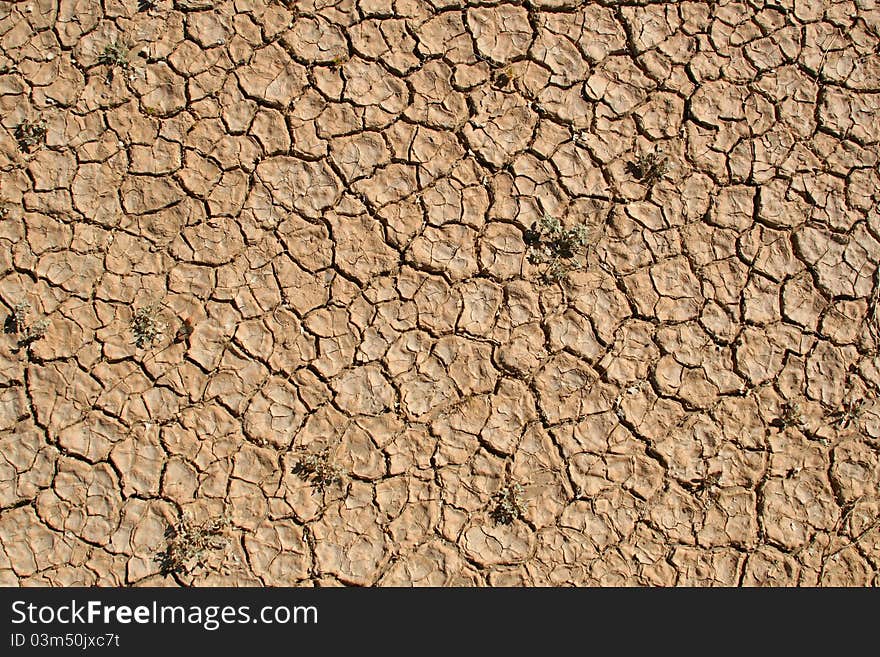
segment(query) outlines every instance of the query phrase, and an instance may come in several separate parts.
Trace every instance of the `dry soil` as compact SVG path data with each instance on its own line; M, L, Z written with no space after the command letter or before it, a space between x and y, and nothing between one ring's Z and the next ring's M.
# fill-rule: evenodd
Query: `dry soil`
M874 0L748 2L365 0L29 0L0 3L0 312L7 319L0 340L0 583L7 585L876 585L880 579L880 335L878 293L880 250L880 5Z

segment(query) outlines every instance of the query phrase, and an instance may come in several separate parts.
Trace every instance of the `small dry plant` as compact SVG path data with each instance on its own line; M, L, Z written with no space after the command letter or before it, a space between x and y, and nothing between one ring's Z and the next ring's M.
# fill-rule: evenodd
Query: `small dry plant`
M541 276L544 283L553 283L566 277L570 271L582 268L585 263L583 259L584 253L589 244L589 230L586 225L580 224L566 230L560 221L545 214L541 220L534 223L530 229L525 232L524 240L528 248L528 259L532 264L545 265Z
M494 75L492 82L493 87L500 90L506 89L516 78L515 74L512 67L508 67L498 72Z
M117 39L112 42L106 44L102 52L97 59L98 63L109 66L111 69L115 68L128 69L130 66L128 59L128 54L129 48L121 40Z
M128 60L128 55L129 47L118 39L105 45L104 49L97 59L98 63L107 66L106 81L112 82L115 71L118 70L128 71L132 68Z
M4 324L4 331L9 334L18 334L26 331L27 323L27 317L31 309L30 303L26 301L18 302L13 308L12 311L7 317Z
M862 398L851 397L843 402L842 408L831 415L831 419L836 429L845 429L858 420L864 412L868 402Z
M45 142L47 131L47 124L42 120L32 121L25 119L15 128L14 135L22 151L29 153Z
M32 308L29 302L23 301L14 306L11 313L7 317L4 323L4 331L9 334L18 334L17 348L13 351L16 353L23 348L29 348L35 342L44 337L50 325L50 321L45 318L37 321L32 324L28 323L28 316Z
M668 171L668 158L660 151L655 149L651 151L640 155L633 161L627 164L627 171L641 182L650 187L663 178Z
M167 326L159 317L160 304L154 303L136 310L132 319L131 328L135 338L135 345L139 348L150 346L160 339Z
M525 512L525 491L523 486L517 482L503 486L493 497L495 505L491 513L491 517L496 523L503 524L510 524L516 520L522 518Z
M207 557L212 553L224 549L228 542L227 533L231 523L227 515L197 523L193 519L189 513L185 512L179 515L178 520L167 528L165 535L166 547L158 556L162 574L187 574L200 567L204 567Z
M321 450L323 451L304 454L292 468L292 472L303 479L311 482L321 491L330 486L341 482L345 471L339 465L332 462L328 449Z
M796 402L786 401L782 406L782 415L771 422L771 426L783 429L789 427L798 427L804 424L804 421L800 405Z

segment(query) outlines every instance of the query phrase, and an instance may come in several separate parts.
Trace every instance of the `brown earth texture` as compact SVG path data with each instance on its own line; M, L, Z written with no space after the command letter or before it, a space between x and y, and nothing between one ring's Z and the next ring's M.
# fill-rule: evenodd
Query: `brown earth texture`
M500 586L505 585L877 585L880 581L880 272L880 4L875 0L750 2L366 0L25 0L0 6L0 585Z

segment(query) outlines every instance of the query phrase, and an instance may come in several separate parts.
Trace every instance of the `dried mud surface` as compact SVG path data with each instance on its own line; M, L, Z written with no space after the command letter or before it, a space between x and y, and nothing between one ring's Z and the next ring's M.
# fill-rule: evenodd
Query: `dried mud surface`
M0 309L6 319L0 342L0 585L877 585L880 566L878 288L880 249L880 5L875 1L635 2L400 0L33 0L0 3ZM579 259L552 281L536 255L535 228L545 217L582 230Z

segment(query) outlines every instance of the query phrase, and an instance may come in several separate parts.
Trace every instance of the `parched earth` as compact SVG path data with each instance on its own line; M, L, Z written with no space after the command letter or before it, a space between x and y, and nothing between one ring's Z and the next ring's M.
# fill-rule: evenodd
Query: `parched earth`
M0 3L0 315L0 583L7 585L877 585L880 581L880 291L880 5L874 0L749 2L365 0L28 0Z

